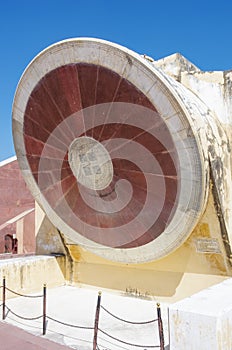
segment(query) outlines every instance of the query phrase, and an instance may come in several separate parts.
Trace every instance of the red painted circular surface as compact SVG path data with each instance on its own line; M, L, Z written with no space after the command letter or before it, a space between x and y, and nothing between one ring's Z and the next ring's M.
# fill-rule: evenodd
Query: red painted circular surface
M65 222L69 226L85 237L93 241L109 247L128 248L142 246L152 241L162 233L174 214L178 196L179 179L178 174L178 159L175 147L168 129L156 109L150 102L147 97L126 79L106 68L91 64L80 63L63 66L53 70L42 78L31 93L27 105L24 118L24 139L27 158L33 175L41 191L48 203ZM122 159L118 156L112 159L113 167L113 179L107 188L97 191L98 196L106 207L117 198L115 187L119 180L127 180L131 185L133 192L129 202L118 211L97 210L96 207L88 205L81 194L81 190L94 202L95 190L88 189L78 183L71 170L68 160L68 148L72 141L79 136L78 123L84 123L90 110L93 115L88 123L88 128L81 135L89 136L102 143L118 138L124 139L120 147L122 153L127 151L132 141L137 143L141 146L135 151L136 157L141 159L144 171L130 159ZM105 103L119 103L119 102L142 106L151 110L154 115L154 129L165 140L166 147L153 135L149 131L135 125L127 124L127 116L123 116L122 122L110 122L105 115L105 122L100 125L95 125L95 106ZM144 221L139 218L138 224L131 229L112 235L110 228L116 228L125 225L138 217L145 205L148 189L147 178L158 189L149 195L152 201L143 213ZM143 151L143 147L150 152L162 170L162 176L165 186L165 193L159 192L160 180L160 174ZM49 146L49 157L43 159L43 165L41 169L41 159L45 145L50 137L53 146ZM146 218L158 216L153 225L146 229ZM70 117L79 111L75 125ZM62 128L56 132L56 127L62 124ZM98 230L94 231L94 228L103 228L102 233ZM158 208L163 200L162 209ZM62 194L58 189L59 185L62 189ZM111 114L109 108L107 114ZM157 208L160 209L157 215Z

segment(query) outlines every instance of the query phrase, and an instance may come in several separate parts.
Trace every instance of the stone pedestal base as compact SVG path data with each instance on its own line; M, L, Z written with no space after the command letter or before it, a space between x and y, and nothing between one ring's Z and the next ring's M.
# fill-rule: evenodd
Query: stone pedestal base
M170 335L170 350L197 350L195 349L206 350L210 349L219 350L232 350L232 279L228 279L219 284L204 290L190 297L171 305L169 309Z

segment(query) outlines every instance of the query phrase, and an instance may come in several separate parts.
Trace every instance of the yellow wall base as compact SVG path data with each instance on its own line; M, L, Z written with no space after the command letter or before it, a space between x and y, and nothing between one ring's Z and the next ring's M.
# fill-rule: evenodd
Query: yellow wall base
M231 266L226 254L221 235L221 230L214 206L212 194L210 194L206 210L200 221L190 236L184 244L174 252L159 260L140 264L125 264L109 261L94 254L77 245L72 245L66 244L72 262L69 266L70 282L76 284L86 284L103 288L125 292L129 294L146 297L152 296L163 297L170 301L176 301L193 294L203 289L218 283L231 276ZM216 243L216 250L208 251L204 244L208 240ZM203 241L203 250L199 249L199 244L202 245Z
M100 289L104 288L142 297L155 297L164 298L168 301L173 302L193 294L203 289L218 283L232 275L231 265L226 253L222 237L221 229L215 209L212 194L210 193L206 209L200 221L184 244L175 251L160 260L138 264L126 264L110 261L98 256L75 244L70 244L65 240L65 236L57 231L40 208L38 206L36 215L37 221L36 229L37 235L37 254L61 253L67 257L60 260L63 277L68 283L78 285L87 285L96 287Z

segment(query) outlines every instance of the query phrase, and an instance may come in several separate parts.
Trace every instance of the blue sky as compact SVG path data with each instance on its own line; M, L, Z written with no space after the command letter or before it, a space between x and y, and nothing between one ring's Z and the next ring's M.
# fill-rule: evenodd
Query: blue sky
M157 59L179 52L203 70L232 70L232 1L228 0L214 1L194 0L163 0L158 1L154 0L117 0L113 1L95 0L42 0L35 2L26 0L16 1L9 0L0 2L0 34L1 38L0 69L0 134L1 141L0 148L0 161L5 159L15 154L12 137L11 122L12 103L17 84L23 71L32 59L43 49L56 42L67 38L84 36L100 38L112 41L127 47L139 53L151 56Z

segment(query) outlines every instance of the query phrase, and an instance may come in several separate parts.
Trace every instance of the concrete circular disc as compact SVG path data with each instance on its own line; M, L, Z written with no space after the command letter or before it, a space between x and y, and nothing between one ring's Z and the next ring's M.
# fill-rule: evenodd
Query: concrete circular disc
M183 100L178 97L176 86L141 56L121 46L103 40L87 38L79 38L62 41L49 47L40 53L29 65L22 76L16 91L13 108L13 134L18 161L25 179L35 199L44 209L51 222L63 232L68 241L82 246L98 255L111 260L130 263L138 263L158 259L168 254L180 246L188 237L198 221L205 204L205 193L206 183L203 157L196 130L192 124Z

